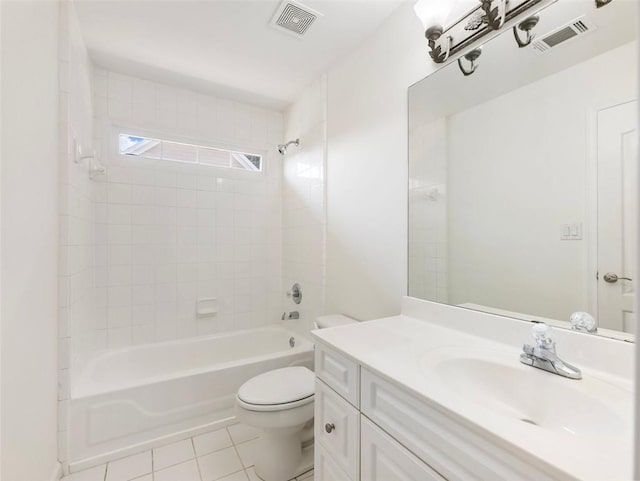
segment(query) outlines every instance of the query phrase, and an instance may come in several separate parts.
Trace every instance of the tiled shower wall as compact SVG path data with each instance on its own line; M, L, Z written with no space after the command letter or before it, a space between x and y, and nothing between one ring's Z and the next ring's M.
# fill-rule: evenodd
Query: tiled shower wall
M282 140L282 113L217 98L96 68L93 79L94 97L94 144L109 173L94 184L96 317L86 324L88 332L80 349L110 348L262 326L280 318L282 307L281 247L282 159L275 148ZM264 154L265 171L260 173L123 156L117 154L117 135L119 131ZM215 316L197 317L196 306L200 298L217 298L219 312Z
M409 296L447 303L448 299L448 273L447 250L448 227L447 194L448 161L447 134L447 119L441 119L413 128L409 135L409 157L411 161L409 171L409 240Z
M69 397L69 372L71 356L71 338L80 340L87 323L91 323L94 316L93 289L94 266L92 197L94 184L90 181L86 163L76 164L74 158L75 145L91 146L92 139L91 64L84 45L74 7L72 2L62 1L60 5L59 54L59 114L60 150L59 154L60 196L59 204L60 218L59 267L59 382L58 447L59 459L64 463L67 459L67 444Z
M325 75L308 87L289 108L286 114L285 140L300 138L300 145L290 147L284 161L283 206L283 292L289 291L295 281L301 284L303 292L302 304L296 305L289 298L285 302L285 308L287 312L294 310L300 311L301 322L294 323L294 327L309 329L317 316L324 313L325 293L324 285L325 275L325 235L326 219L325 196L326 134L326 95L327 83Z

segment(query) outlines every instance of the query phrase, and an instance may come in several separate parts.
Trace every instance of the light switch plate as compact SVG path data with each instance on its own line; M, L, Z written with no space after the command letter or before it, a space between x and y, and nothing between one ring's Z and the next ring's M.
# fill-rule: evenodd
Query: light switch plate
M561 224L561 235L560 240L583 240L583 232L582 223L573 223L569 224Z

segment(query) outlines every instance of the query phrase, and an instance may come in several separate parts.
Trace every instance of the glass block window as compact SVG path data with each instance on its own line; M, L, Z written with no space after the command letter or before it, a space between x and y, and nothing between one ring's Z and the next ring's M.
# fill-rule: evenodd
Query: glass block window
M134 156L155 159L221 167L253 171L262 171L262 156L260 155L215 148L204 146L144 137L121 133L118 138L120 155Z

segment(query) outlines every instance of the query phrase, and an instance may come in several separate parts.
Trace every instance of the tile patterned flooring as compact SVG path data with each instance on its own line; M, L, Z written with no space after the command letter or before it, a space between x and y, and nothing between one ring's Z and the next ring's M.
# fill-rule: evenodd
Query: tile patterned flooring
M88 469L76 472L64 477L61 481L260 481L253 468L258 430L242 424L237 424L190 438ZM312 470L291 481L313 481L314 475Z

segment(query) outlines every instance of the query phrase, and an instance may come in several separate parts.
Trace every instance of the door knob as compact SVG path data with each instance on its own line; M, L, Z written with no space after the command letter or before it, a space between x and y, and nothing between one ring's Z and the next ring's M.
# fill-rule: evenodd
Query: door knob
M326 423L325 426L325 431L330 434L335 428L335 425L332 423Z
M608 273L603 276L604 281L608 283L615 283L619 280L625 280L632 281L632 279L631 278L623 277L618 277L618 275L614 273Z

